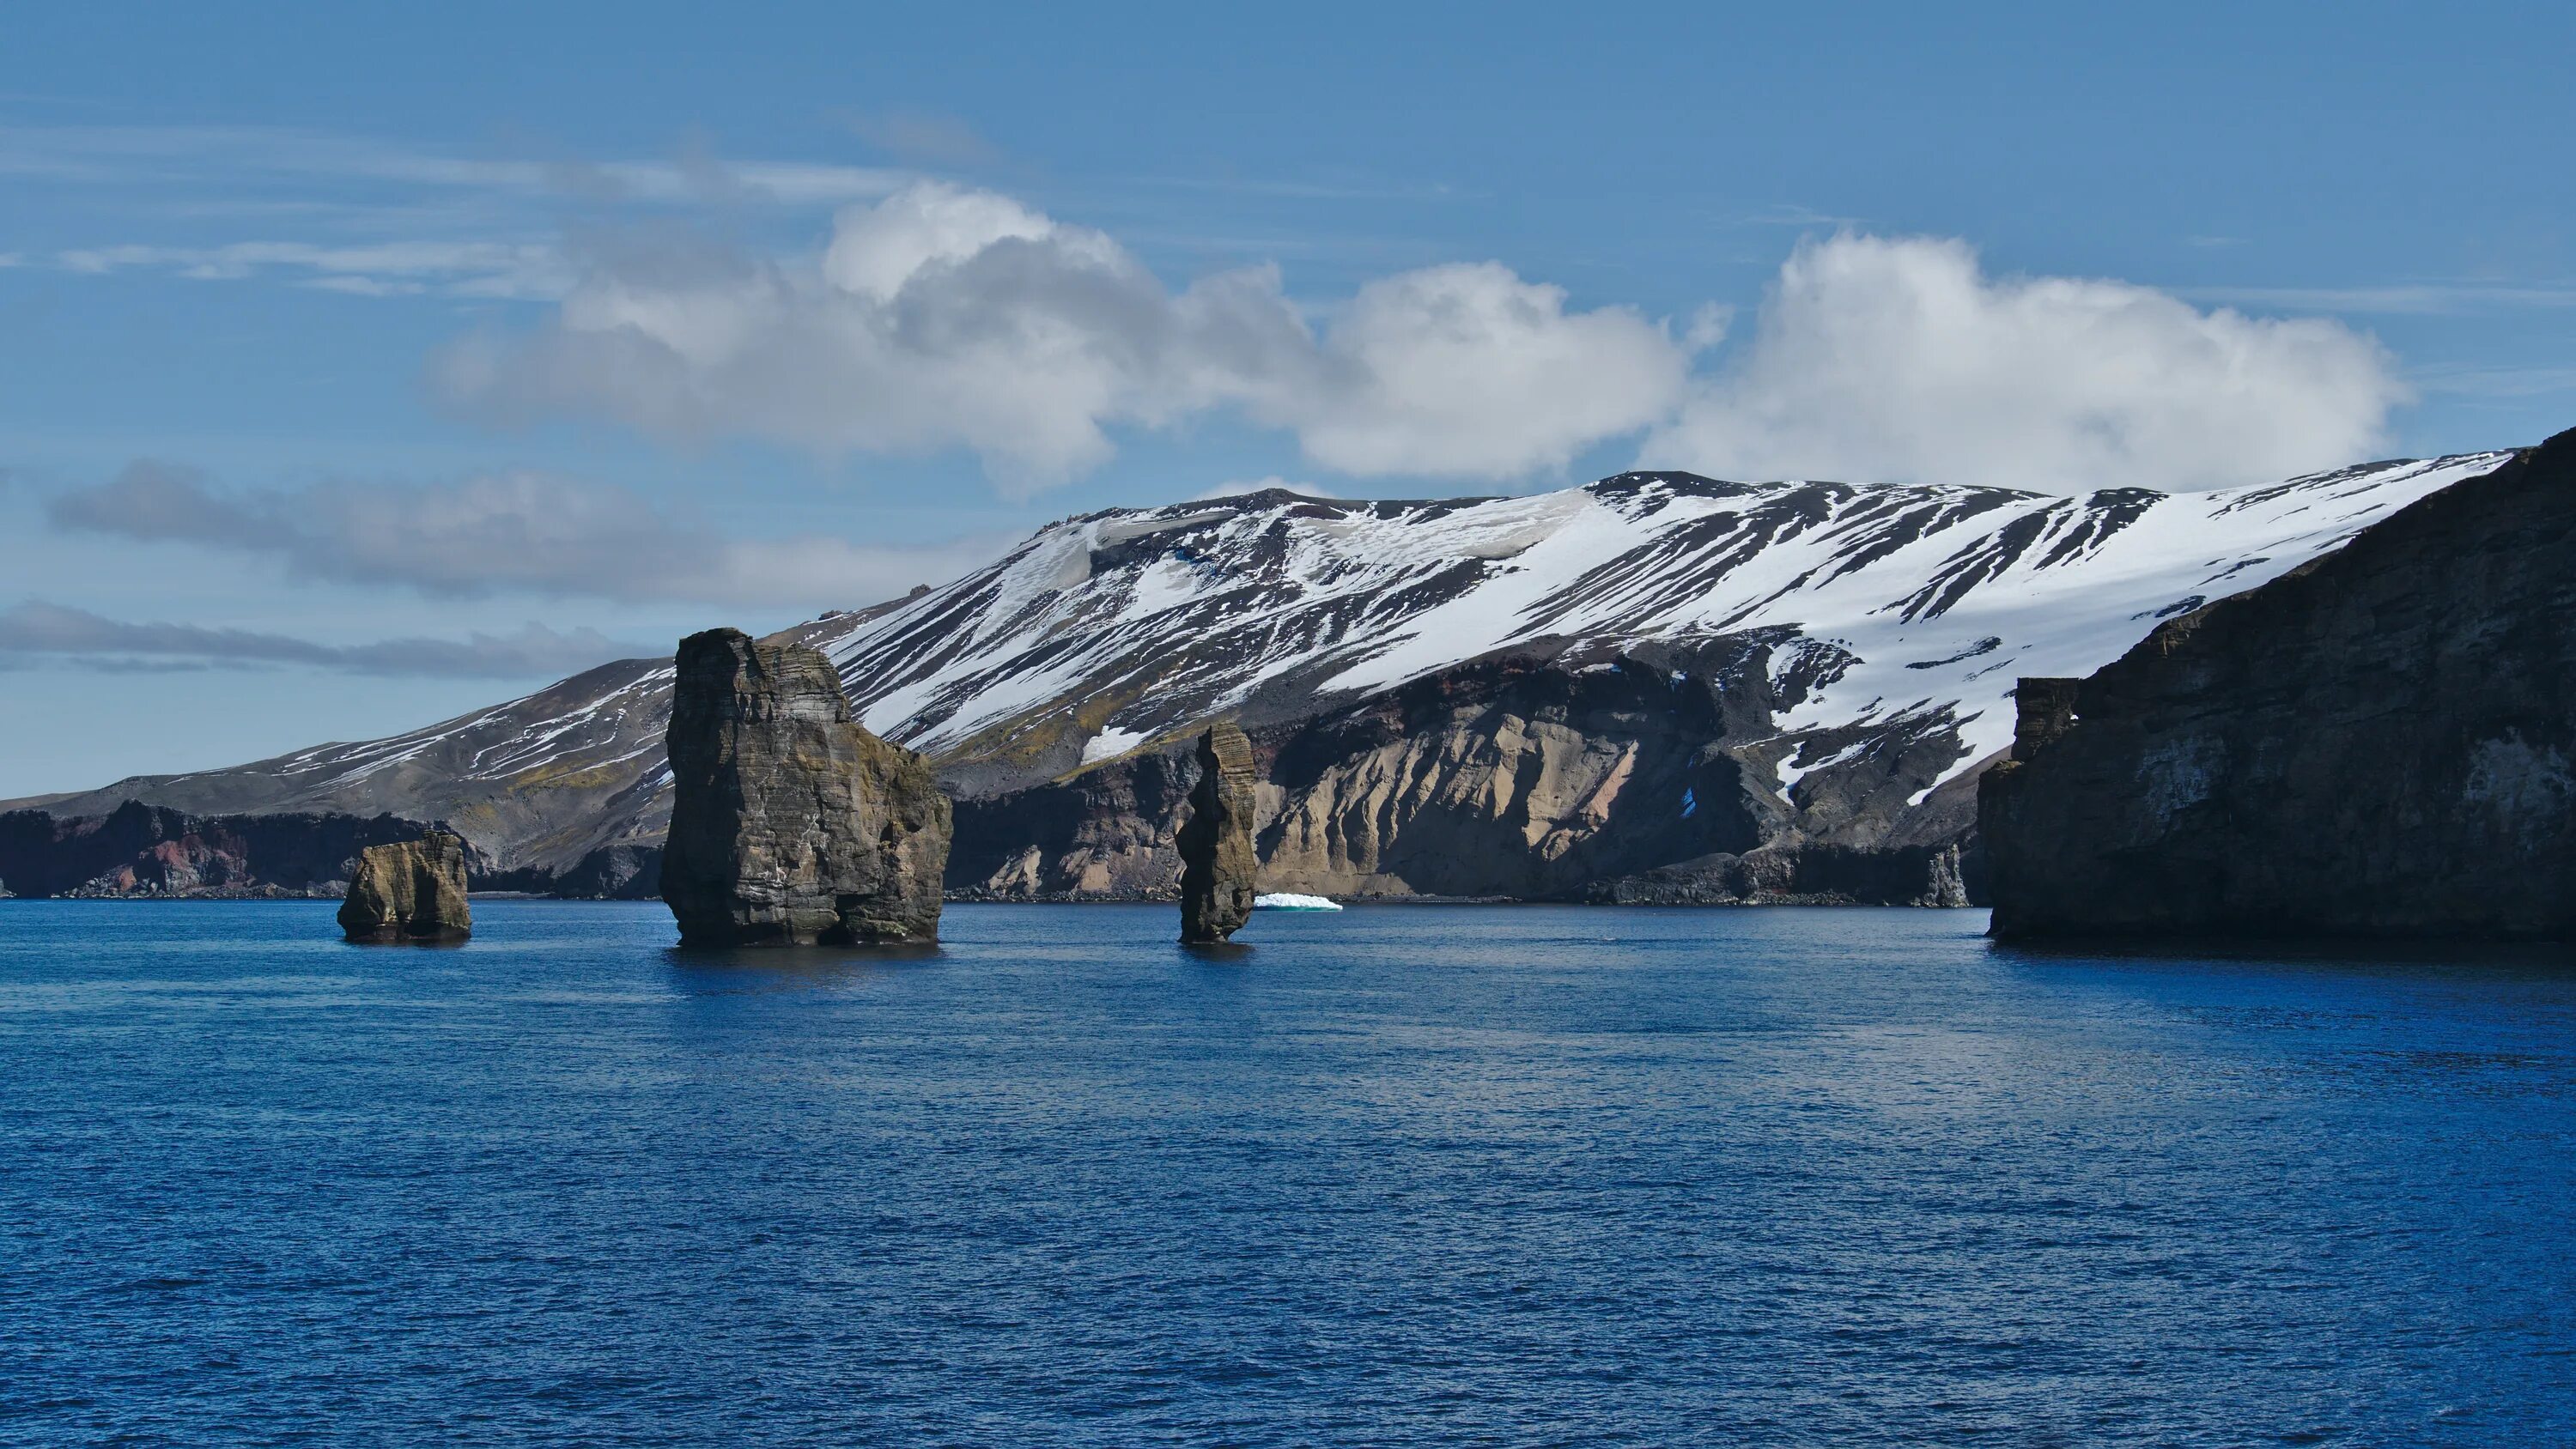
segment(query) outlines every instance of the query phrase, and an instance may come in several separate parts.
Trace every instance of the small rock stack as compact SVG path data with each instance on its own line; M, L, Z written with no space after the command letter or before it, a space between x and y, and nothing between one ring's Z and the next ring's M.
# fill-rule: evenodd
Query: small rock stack
M1196 750L1201 776L1190 797L1191 816L1178 832L1177 845L1184 864L1181 895L1183 944L1211 945L1226 942L1247 920L1253 907L1257 866L1253 835L1257 802L1251 746L1242 728L1230 722L1219 722L1206 731Z
M837 674L827 656L803 644L758 642L736 629L715 629L684 638L678 649L673 710L666 741L675 786L660 886L686 945L857 944L936 941L951 829L951 808L923 757L879 739L853 720Z
M471 916L466 890L466 853L463 841L451 834L431 834L418 840L369 846L362 850L338 919L348 941L368 944L464 941L471 933Z

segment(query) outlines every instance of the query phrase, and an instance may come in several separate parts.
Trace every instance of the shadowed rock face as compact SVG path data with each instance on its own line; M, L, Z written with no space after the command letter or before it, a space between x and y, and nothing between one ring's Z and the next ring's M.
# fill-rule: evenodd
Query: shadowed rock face
M2567 938L2576 932L2576 431L2388 517L2338 551L2255 590L2175 619L2062 697L2061 681L2027 681L2015 759L1986 774L1980 804L1998 935L2212 933Z
M950 805L921 756L884 742L853 721L839 678L823 653L799 644L757 642L737 630L718 628L682 640L667 747L673 775L672 824L661 867L661 891L688 946L935 941L950 834Z
M425 833L452 833L445 826L387 815L370 818L293 813L239 816L203 816L127 801L100 818L64 818L42 809L0 813L0 882L19 896L290 897L337 899L345 896L359 852L367 846L414 839ZM479 878L489 874L490 861L468 842L468 868Z
M1201 778L1190 796L1191 815L1177 837L1184 866L1181 897L1183 943L1205 944L1223 943L1246 922L1252 909L1258 864L1252 841L1257 803L1251 745L1242 728L1230 722L1219 722L1205 732L1196 749Z
M462 941L470 935L471 919L466 889L466 848L454 835L432 834L418 840L369 846L360 852L349 890L337 918L349 941L367 943Z

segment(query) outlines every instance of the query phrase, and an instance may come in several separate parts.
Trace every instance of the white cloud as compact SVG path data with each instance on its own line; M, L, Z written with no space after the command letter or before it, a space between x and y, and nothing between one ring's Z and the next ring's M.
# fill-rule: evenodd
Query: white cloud
M1316 462L1347 472L1509 478L1560 466L1585 446L1648 426L1680 397L1688 351L1660 326L1623 307L1569 312L1561 289L1524 282L1499 264L1440 267L1378 280L1333 312L1320 338L1286 297L1272 267L1217 274L1174 293L1107 234L1055 221L994 193L924 182L840 215L830 248L806 266L714 256L597 257L550 324L530 336L474 339L447 352L437 372L450 396L504 419L573 411L604 414L662 434L760 436L832 453L972 448L996 476L1022 489L1044 486L1095 468L1113 454L1112 428L1168 426L1225 406L1295 432Z
M1688 354L1662 327L1623 307L1569 314L1562 288L1525 282L1498 263L1435 267L1370 282L1334 320L1324 341L1324 386L1257 409L1297 428L1308 454L1323 465L1356 475L1398 473L1505 478L1564 466L1584 446L1646 427L1666 415L1681 396L1688 368Z
M2118 483L2187 490L2264 480L2371 456L2384 444L2386 416L2408 393L2376 341L2328 319L2257 320L2229 310L2204 312L2166 293L2114 280L1986 277L1970 247L1955 240L1844 235L1800 245L1784 266L1747 341L1644 446L1644 462L1744 477L1793 476L1979 483L2063 492Z
M504 592L640 601L669 600L823 609L857 607L897 596L915 584L944 582L1002 553L1009 540L977 537L913 546L868 546L818 534L773 541L725 538L693 518L665 513L631 491L538 473L497 474L429 484L332 482L288 490L218 491L191 469L140 461L107 483L59 492L46 505L55 527L150 542L176 542L277 559L293 577L413 588L437 596L481 596Z

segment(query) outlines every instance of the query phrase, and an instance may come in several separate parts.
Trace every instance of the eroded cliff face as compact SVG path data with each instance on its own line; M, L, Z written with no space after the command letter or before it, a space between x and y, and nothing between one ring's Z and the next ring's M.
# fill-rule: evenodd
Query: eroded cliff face
M675 788L670 833L662 858L661 889L687 945L724 945L935 941L952 815L927 760L879 739L852 720L838 675L825 655L801 644L755 641L739 631L717 628L682 640L676 659L676 687L667 744Z
M2255 590L2169 622L2123 658L2063 690L2027 696L2015 760L1988 773L1980 805L1999 935L2213 932L2565 938L2576 925L2576 433L2570 433L2391 516L2331 555Z
M1794 899L1962 905L1955 843L1967 819L1965 790L1927 789L1957 758L1956 738L1933 722L1835 738L1782 739L1772 720L1802 689L1801 662L1775 657L1771 640L1755 637L1679 653L1650 649L1586 658L1528 652L1472 662L1327 716L1254 730L1261 888L1342 896L1586 899L1710 903ZM1173 840L1199 769L1177 740L1002 799L961 802L951 890L987 898L1171 897L1182 868ZM1776 766L1809 766L1789 792L1774 788Z
M1251 917L1256 890L1257 861L1253 840L1258 808L1252 748L1242 728L1222 720L1202 734L1194 754L1200 777L1191 794L1189 816L1176 837L1184 868L1181 886L1182 942L1192 944L1222 944Z
M416 839L436 826L395 816L300 813L204 816L127 801L96 817L64 817L43 809L0 813L0 887L18 896L167 897L341 896L361 851L372 845Z
M471 915L467 892L466 848L462 840L451 834L433 833L413 841L373 845L362 851L337 919L348 941L368 944L461 942L471 935Z

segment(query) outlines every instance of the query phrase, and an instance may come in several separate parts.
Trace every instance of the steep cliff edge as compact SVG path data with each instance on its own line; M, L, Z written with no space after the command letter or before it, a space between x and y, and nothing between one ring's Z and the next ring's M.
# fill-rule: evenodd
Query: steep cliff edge
M1262 889L1346 896L1443 896L1713 904L1793 900L1963 905L1954 844L1968 827L1973 773L1934 787L1958 762L1956 739L1939 719L1883 721L1866 730L1784 738L1773 720L1803 700L1801 667L1767 635L1586 653L1518 650L1441 671L1361 704L1252 730L1259 809L1255 838ZM1152 744L1039 788L958 804L951 891L986 899L1170 898L1183 870L1175 843L1199 769L1186 738Z
M2225 933L2567 938L2576 923L2576 439L2572 431L2386 518L2337 551L2261 587L2167 622L2127 655L2063 691L2027 690L2016 758L1986 775L1979 805L1999 935Z
M19 896L143 897L340 897L363 850L374 845L415 840L438 826L390 815L292 813L204 816L128 801L98 817L62 816L43 809L0 812L0 888ZM488 863L477 854L471 861L479 875Z

